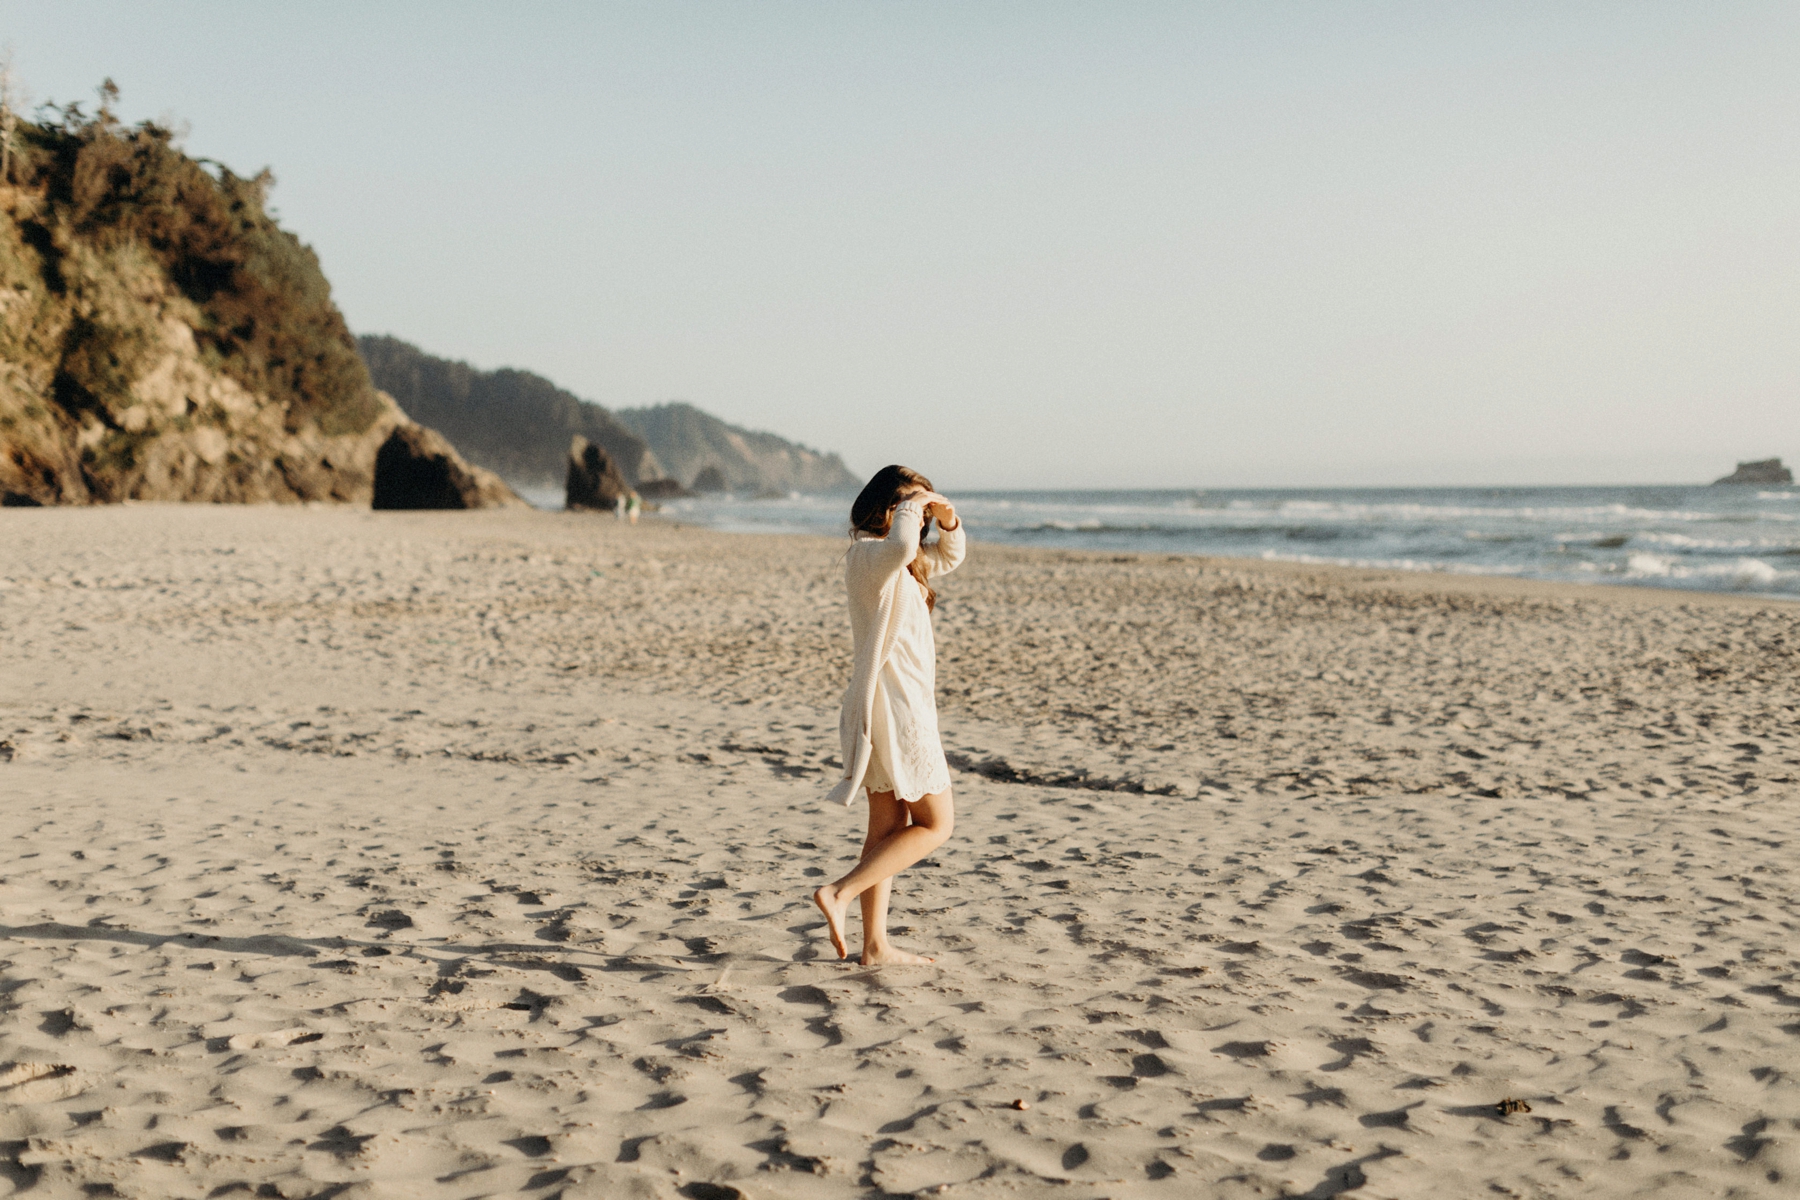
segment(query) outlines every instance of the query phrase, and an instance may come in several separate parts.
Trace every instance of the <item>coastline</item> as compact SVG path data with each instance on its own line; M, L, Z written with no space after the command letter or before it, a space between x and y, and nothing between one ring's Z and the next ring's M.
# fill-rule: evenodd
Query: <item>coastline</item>
M266 1183L450 1196L539 1187L569 1195L672 1195L705 1181L753 1196L1323 1194L1365 1184L1372 1196L1491 1187L1549 1194L1756 1190L1800 1172L1800 1146L1778 1118L1787 1097L1797 895L1782 850L1798 829L1800 613L1791 602L1725 594L1267 562L979 545L945 585L938 623L940 701L960 806L957 836L896 890L903 942L942 957L934 968L870 971L831 962L806 894L856 852L860 814L823 808L849 651L833 539L735 534L582 515L138 506L5 512L6 790L7 1059L18 1072L6 1135L19 1172L131 1190Z

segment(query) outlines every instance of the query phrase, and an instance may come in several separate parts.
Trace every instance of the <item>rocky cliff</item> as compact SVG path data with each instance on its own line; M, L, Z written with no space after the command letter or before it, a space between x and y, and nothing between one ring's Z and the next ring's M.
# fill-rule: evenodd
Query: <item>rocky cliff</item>
M688 404L675 402L644 408L618 410L617 419L646 441L669 474L698 490L779 491L821 492L855 490L864 481L852 475L838 455L816 451L772 434L735 427Z
M151 123L124 128L105 109L90 119L72 105L58 121L17 124L6 178L0 180L0 499L14 505L156 500L247 501L371 500L377 450L408 417L372 384L313 253L271 218L263 205L270 177L242 178L221 167L214 174L173 147L167 131Z
M598 405L584 401L531 372L512 369L481 371L463 362L438 358L392 336L364 335L356 341L376 385L392 395L416 419L443 432L471 460L521 487L562 487L572 438L579 436L602 447L630 484L661 478L665 472L646 442Z

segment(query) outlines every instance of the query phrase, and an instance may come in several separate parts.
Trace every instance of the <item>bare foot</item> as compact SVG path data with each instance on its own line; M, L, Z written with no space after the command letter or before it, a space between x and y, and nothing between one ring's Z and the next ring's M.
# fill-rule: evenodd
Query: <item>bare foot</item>
M884 965L921 965L933 963L933 958L900 951L889 945L877 948L865 948L860 959L861 965L867 966Z
M816 890L813 896L814 903L825 917L831 941L841 960L849 955L843 929L848 903L838 900L831 884Z

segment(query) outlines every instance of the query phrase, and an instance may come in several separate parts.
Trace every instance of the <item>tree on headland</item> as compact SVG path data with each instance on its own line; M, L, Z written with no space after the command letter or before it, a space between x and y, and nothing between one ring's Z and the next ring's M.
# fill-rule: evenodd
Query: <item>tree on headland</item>
M9 48L0 54L0 185L10 183L13 142L18 121L17 112L19 101L12 65L12 54Z
M107 76L96 89L99 100L99 108L95 119L100 128L108 130L116 129L119 123L114 110L120 95L120 89L111 78Z

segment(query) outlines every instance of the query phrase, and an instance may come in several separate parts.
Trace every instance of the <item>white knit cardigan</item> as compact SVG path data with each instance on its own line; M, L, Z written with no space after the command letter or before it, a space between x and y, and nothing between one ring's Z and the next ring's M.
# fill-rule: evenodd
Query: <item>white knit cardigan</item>
M874 750L870 736L877 682L892 649L896 632L894 613L896 587L915 583L906 568L920 552L924 508L915 500L904 500L895 508L887 538L858 538L846 555L845 577L853 629L864 634L856 640L852 680L845 694L840 720L840 744L844 773L827 798L849 806L862 785ZM929 575L942 575L954 569L964 557L964 536L960 520L955 529L941 530L938 543L923 550Z

